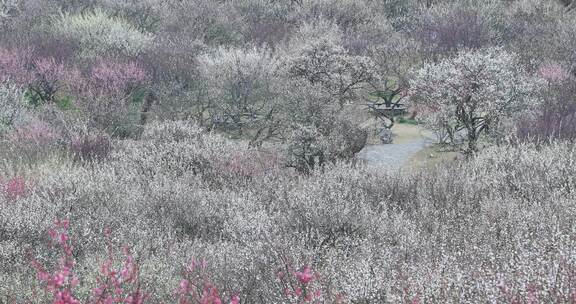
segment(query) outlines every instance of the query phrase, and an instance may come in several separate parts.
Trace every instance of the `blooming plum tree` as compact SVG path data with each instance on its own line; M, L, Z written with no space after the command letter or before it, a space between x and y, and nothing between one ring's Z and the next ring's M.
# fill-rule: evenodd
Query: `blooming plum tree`
M454 135L458 132L464 132L467 145L463 151L468 155L475 153L478 149L478 141L483 135L496 134L503 121L511 119L520 113L529 109L539 103L539 93L543 86L543 82L540 78L531 76L523 69L515 55L499 48L490 48L485 50L460 52L457 56L443 60L437 63L428 63L416 72L411 82L411 97L423 120L432 128L439 131L446 131L451 142L454 143Z
M371 59L365 56L351 55L342 46L342 34L336 25L332 25L328 23L315 26L305 24L294 39L295 46L293 52L292 57L287 60L287 71L289 76L297 78L303 78L325 90L336 99L340 108L355 97L357 92L368 87L379 79L378 74ZM324 34L313 34L317 31Z

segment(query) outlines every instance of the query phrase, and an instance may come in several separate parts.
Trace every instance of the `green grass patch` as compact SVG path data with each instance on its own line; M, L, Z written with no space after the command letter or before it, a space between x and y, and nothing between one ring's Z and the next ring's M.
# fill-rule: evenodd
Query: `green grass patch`
M417 120L409 118L403 117L398 117L397 120L398 123L403 124L418 125L418 124Z

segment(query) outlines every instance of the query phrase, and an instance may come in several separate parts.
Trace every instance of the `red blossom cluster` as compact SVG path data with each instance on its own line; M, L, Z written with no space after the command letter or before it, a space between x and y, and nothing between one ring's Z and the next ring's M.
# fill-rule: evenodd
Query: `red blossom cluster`
M9 81L14 82L18 84L28 83L32 76L26 68L27 63L30 61L31 54L31 50L11 50L0 48L0 83L8 82Z
M119 270L114 268L114 258L113 247L111 239L111 230L106 228L104 234L107 241L108 258L100 265L100 275L97 279L98 286L92 290L94 298L94 303L101 304L130 303L128 304L143 304L149 295L141 290L139 278L138 266L128 247L123 247L122 251L125 258Z
M20 176L16 176L5 180L0 176L0 189L3 193L4 198L8 201L15 201L26 196L28 187L27 183L24 177Z
M8 134L8 139L13 142L24 143L32 143L38 145L45 145L53 142L59 139L61 135L46 123L39 121L34 121L28 124L16 127L12 133Z
M561 82L569 79L571 76L570 72L561 66L561 65L554 63L550 64L546 64L541 66L538 70L538 74L543 78L551 82Z
M279 161L275 155L262 152L258 152L253 150L248 150L246 151L234 151L228 155L220 165L220 168L225 172L231 173L236 176L247 177L252 177L261 176L277 169Z
M75 68L66 66L52 57L35 57L33 51L29 49L23 50L9 50L0 48L0 83L11 82L26 90L36 98L43 102L54 101L56 94L63 86L77 84L79 79L80 73Z
M149 80L149 75L147 71L135 62L124 63L101 59L91 68L89 73L78 83L76 84L76 88L80 90L82 94L90 96L95 96L103 95L107 96L112 95L116 96L120 95L124 95Z
M149 299L150 295L142 290L139 280L138 264L128 248L123 248L124 261L119 264L115 262L110 230L106 229L104 233L107 241L108 258L100 266L99 276L96 280L98 286L92 289L92 298L86 303L107 304L143 304ZM51 271L45 266L34 258L30 259L31 266L35 269L38 280L45 291L51 296L53 304L80 304L81 302L75 295L73 289L79 285L80 281L73 271L75 265L72 242L69 233L69 220L57 220L54 225L48 232L51 246L59 247L61 251L60 257L56 267ZM185 276L177 290L175 300L181 304L220 304L224 303L218 289L210 281L205 273L206 262L197 263L193 261L186 269ZM240 304L240 296L236 294L230 297L230 304ZM114 265L121 265L116 269Z
M220 304L224 303L216 287L210 281L206 273L206 261L197 262L194 259L186 268L184 275L186 279L181 280L180 285L176 293L179 304ZM237 295L232 295L229 304L240 304L240 297Z
M110 137L103 133L96 132L89 134L81 134L73 136L69 144L69 148L75 161L101 161L107 158L112 150L112 142Z
M55 97L56 93L63 88L69 88L71 92L90 97L96 96L125 94L149 80L149 73L136 62L119 62L104 58L98 59L86 73L80 72L77 68L58 61L52 57L35 57L33 50L11 50L0 48L0 83L11 82L32 92L44 101L52 101Z
M323 294L320 287L313 283L319 281L319 276L315 273L312 270L309 266L304 266L301 271L296 271L288 264L286 264L287 271L279 271L277 274L277 278L284 287L284 296L292 303L326 303L327 298L331 298L327 294ZM336 294L334 298L330 303L336 303L338 304L346 302L343 294Z
M73 249L72 244L68 234L69 224L69 220L55 221L55 227L48 231L52 245L58 246L62 251L57 268L50 272L39 262L35 259L30 260L32 267L36 270L37 278L43 285L44 289L50 294L52 294L53 304L80 304L80 301L74 297L73 290L79 283L79 279L74 275L73 270L75 263L72 253Z
M62 250L59 260L58 265L52 272L34 258L31 259L31 265L36 270L37 278L46 292L52 295L52 304L80 304L81 302L75 297L73 289L80 284L78 277L74 275L73 270L75 263L72 242L69 236L69 220L55 221L55 227L48 231L51 246L57 246ZM138 268L134 258L130 253L127 247L123 249L125 260L119 270L113 268L114 262L109 230L106 234L108 241L108 246L109 256L102 264L100 268L100 275L97 279L98 286L93 289L93 298L89 303L106 304L124 303L131 304L142 304L148 298L148 294L141 291L138 279Z

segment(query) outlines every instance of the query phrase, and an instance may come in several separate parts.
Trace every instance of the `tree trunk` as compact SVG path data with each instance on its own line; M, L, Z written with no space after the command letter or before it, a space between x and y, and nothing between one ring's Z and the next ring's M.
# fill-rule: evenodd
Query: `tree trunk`
M146 97L142 106L142 108L140 116L140 123L143 127L146 124L148 116L149 111L151 110L152 106L156 100L156 96L154 92L149 92L146 96Z
M478 152L477 141L478 137L475 129L473 125L472 128L467 128L468 147L466 151L465 150L466 158L469 158L473 156Z

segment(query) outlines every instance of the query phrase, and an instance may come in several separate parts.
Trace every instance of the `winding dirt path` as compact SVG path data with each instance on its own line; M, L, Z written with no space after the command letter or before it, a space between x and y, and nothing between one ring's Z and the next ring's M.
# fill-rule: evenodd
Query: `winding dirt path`
M423 135L423 130L416 126L405 126L393 129L395 136L394 143L390 144L379 144L367 145L363 150L358 153L357 157L365 162L369 165L387 170L399 170L407 165L411 159L420 151L432 145L433 141L430 137Z

